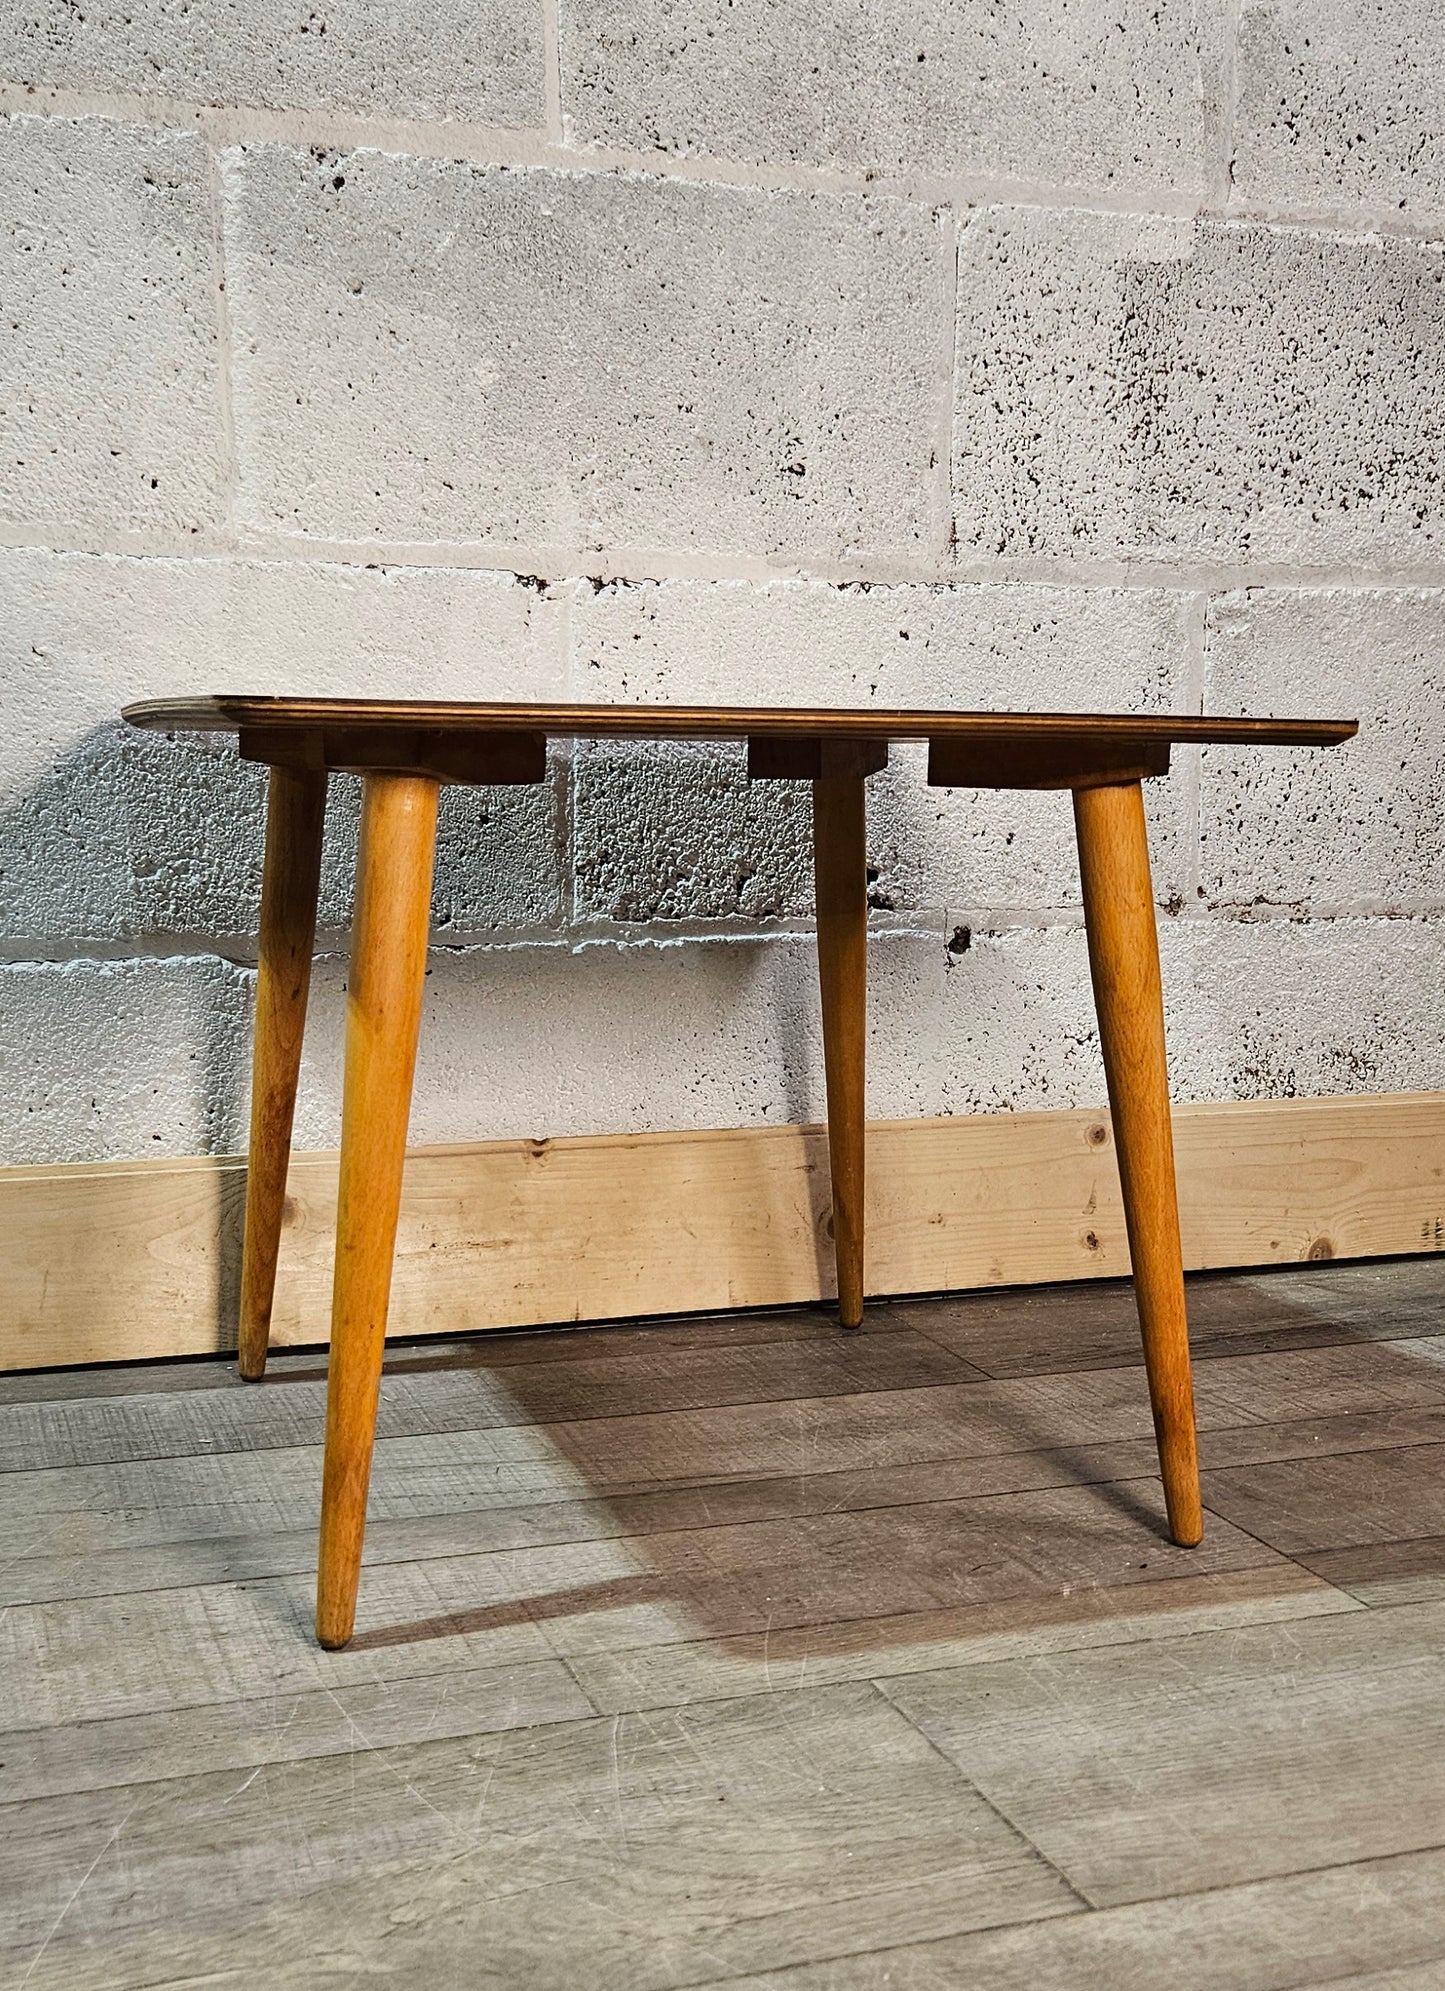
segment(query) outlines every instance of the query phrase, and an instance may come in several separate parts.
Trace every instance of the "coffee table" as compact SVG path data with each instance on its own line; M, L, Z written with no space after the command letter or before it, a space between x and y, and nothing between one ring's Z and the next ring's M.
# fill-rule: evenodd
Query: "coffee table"
M316 1625L322 1646L344 1647L353 1630L427 949L438 794L441 783L495 784L543 781L549 738L746 740L750 778L812 782L818 941L839 1320L858 1326L864 1303L864 1112L867 898L863 784L886 764L891 741L927 740L930 785L1072 791L1091 969L1170 1536L1185 1547L1201 1540L1202 1520L1166 1067L1161 980L1141 781L1166 775L1174 743L1327 748L1354 735L1355 721L1098 714L482 703L219 696L135 703L123 715L136 726L169 731L236 732L241 756L270 767L239 1335L241 1375L264 1375L316 918L324 805L331 772L359 773L363 794L350 974Z

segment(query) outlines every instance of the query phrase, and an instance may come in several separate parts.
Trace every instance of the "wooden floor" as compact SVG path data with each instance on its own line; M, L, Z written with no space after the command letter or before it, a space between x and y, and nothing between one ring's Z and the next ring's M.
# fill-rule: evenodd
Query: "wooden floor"
M215 1361L0 1379L0 1983L22 1987L483 1985L629 1991L723 1984L772 1991L1290 1991L1440 1991L1445 1985L1445 1259L1208 1278L1190 1284L1208 1521L1201 1549L1167 1545L1128 1288L1096 1285L877 1307L858 1336L807 1313L398 1347L388 1360L357 1641L328 1656L310 1637L325 1370L317 1356L283 1356L260 1388Z

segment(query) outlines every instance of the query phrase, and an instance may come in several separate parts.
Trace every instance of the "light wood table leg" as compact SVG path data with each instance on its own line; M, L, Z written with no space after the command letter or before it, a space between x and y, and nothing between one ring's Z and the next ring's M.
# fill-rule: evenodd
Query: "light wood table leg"
M239 1323L239 1372L247 1380L260 1380L265 1371L297 1085L313 954L327 780L325 773L277 767L270 774L258 958L250 1131Z
M1182 1547L1199 1543L1203 1528L1166 1063L1161 977L1142 788L1136 781L1073 791L1090 961L1119 1166L1136 1295L1171 1537Z
M353 1630L411 1095L424 983L439 784L429 777L374 772L365 776L348 1000L342 1134L317 1595L317 1637L325 1648L344 1647Z
M862 1321L864 1287L865 1082L867 900L864 779L858 773L825 774L813 782L814 839L818 953L823 1020L833 1218L840 1323L855 1329Z

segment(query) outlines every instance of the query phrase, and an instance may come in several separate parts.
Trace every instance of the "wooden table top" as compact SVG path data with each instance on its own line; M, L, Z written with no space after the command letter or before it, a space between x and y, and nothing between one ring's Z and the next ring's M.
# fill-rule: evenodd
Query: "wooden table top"
M1047 739L1322 747L1342 743L1358 731L1356 720L1325 718L1214 718L1185 714L1165 715L605 704L489 703L225 695L137 702L124 708L123 717L135 726L160 730L219 732L255 729L402 728L451 733L502 732L543 733L552 737L730 739L757 737L887 741L964 739L1019 743Z

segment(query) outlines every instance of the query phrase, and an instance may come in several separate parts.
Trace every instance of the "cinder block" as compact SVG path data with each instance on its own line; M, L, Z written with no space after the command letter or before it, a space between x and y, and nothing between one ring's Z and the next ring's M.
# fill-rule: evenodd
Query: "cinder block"
M1439 920L1342 918L1305 923L1281 920L1180 922L1168 931L1172 1072L1176 1097L1184 1099L1263 1098L1439 1089L1445 1065L1445 927Z
M870 962L870 1049L889 1040L899 1018L904 1022L903 1058L895 1065L891 1050L879 1057L878 1104L870 1092L870 1111L885 1117L1059 1109L1102 1102L1105 1088L1094 1018L1084 932L1078 924L1054 923L1032 928L974 929L963 946L958 935L941 936L929 946L873 950Z
M234 747L200 738L178 744L113 724L89 734L5 808L0 824L0 933L12 948L25 941L107 941L164 932L194 934L204 947L255 929L265 799L263 771L236 762Z
M0 993L7 1025L0 1035L0 1086L7 1108L0 1120L0 1159L7 1165L235 1152L243 1147L252 976L214 959L76 961L61 965L0 963Z
M287 7L277 0L142 0L140 4L45 7L34 1L10 11L0 31L0 75L29 84L135 92L207 104L331 109L378 116L518 125L540 124L543 114L541 9L533 0L429 0L425 9L399 8L382 0L337 0L325 10Z
M356 152L343 156L261 147L227 155L228 231L244 515L256 525L352 539L466 541L577 549L609 544L704 548L716 552L904 555L927 551L942 533L930 510L937 425L936 342L947 301L940 232L930 214L902 203L501 168Z
M573 136L589 142L647 150L936 175L982 175L1154 192L1208 192L1225 9L1123 0L1006 9L976 0L836 0L779 6L764 0L572 0L562 8L563 96Z
M1445 213L1445 142L1440 113L1445 74L1445 19L1433 0L1376 0L1365 15L1351 0L1245 0L1239 24L1238 89L1232 174L1235 190L1248 201L1332 212L1357 207L1385 216Z
M1162 590L1092 589L1001 584L888 587L785 581L763 585L679 581L584 589L573 606L574 679L579 696L621 701L773 703L975 709L1167 711L1185 706L1189 597ZM869 781L869 843L874 905L883 913L1045 909L1078 904L1077 867L1068 797L928 789L922 750L899 746L890 769ZM620 789L607 806L603 842L634 907L683 904L691 917L749 910L737 882L770 917L806 912L811 902L810 818L805 784L767 784L780 799L760 814L742 790L740 760L713 755L706 799L696 791L708 828L691 823L682 840L702 866L677 880L666 867L687 798L687 775L676 759L658 762L647 792L656 823ZM1157 898L1176 904L1192 889L1193 754L1182 749L1170 781L1149 783ZM667 803L657 788L667 767ZM579 790L579 828L588 822ZM734 768L732 789L720 771Z
M818 1120L825 1108L813 948L804 940L659 945L540 946L434 954L429 972L410 1138L423 1142ZM1440 921L1343 920L1317 923L1178 921L1163 930L1172 1081L1178 1099L1247 1098L1421 1089L1437 1084L1445 1045L1445 942ZM0 966L8 1027L0 1047L0 1078L10 1101L0 1151L6 1164L239 1150L245 1139L251 976L214 959ZM1059 925L976 934L965 953L949 954L941 934L877 935L870 947L869 1112L874 1118L1103 1104L1105 1094L1081 927ZM301 1148L333 1147L338 1139L345 964L323 959L315 971L295 1137Z
M46 528L182 535L217 525L222 515L222 427L217 378L216 286L206 151L199 138L92 120L0 118L0 179L8 192L0 237L0 288L5 298L6 337L0 344L0 401L6 413L0 520L33 532Z
M872 903L881 910L926 910L954 923L981 915L991 923L1034 918L1080 906L1081 896L1071 797L1067 792L928 788L925 750L900 746L887 773L869 782L870 862L877 874L871 885ZM1144 783L1155 900L1172 915L1182 911L1194 877L1193 814L1197 758L1191 749L1177 749L1172 775Z
M266 798L266 769L237 759L233 740L201 735L169 737L112 725L95 733L0 816L0 941L90 941L177 935L250 952L259 916ZM531 930L560 922L563 906L557 838L558 799L556 774L543 785L497 788L446 788L440 806L432 920L438 937L456 941L513 929ZM360 782L337 775L330 786L319 911L319 945L336 945L350 922L360 808Z
M410 1132L415 1143L779 1122L812 1116L821 1066L811 948L804 943L711 940L685 945L530 946L433 955L429 964ZM343 963L317 963L298 1105L298 1138L308 1146L333 1146L338 1138L345 1000Z
M577 920L602 919L639 923L736 918L759 921L795 918L812 908L811 786L794 781L748 785L745 749L736 744L611 742L581 747L574 758L574 903Z
M1423 920L1235 921L1183 918L1160 927L1171 1089L1176 1100L1248 1099L1415 1090L1439 1087L1445 1040L1445 922ZM1035 1109L1106 1102L1083 928L1053 925L976 935L967 953L952 957L936 1021L919 1029L920 1038L937 1046L929 1083L919 1094L939 1102L905 1109L916 1113ZM882 982L883 949L874 950L875 1028L893 1009L903 1015L924 1005ZM927 957L898 951L891 960L931 970Z
M679 580L616 583L577 589L571 614L575 696L612 702L720 703L960 709L1131 710L1177 701L1188 652L1188 596L1170 590L994 583L938 585L841 584L782 578L764 583Z
M1418 910L1445 905L1445 592L1379 590L1252 591L1221 597L1210 606L1206 708L1220 714L1307 711L1360 719L1359 737L1329 751L1207 749L1203 756L1201 799L1202 896L1239 907L1265 903L1307 909Z
M566 696L566 611L555 592L509 572L260 559L232 555L176 560L0 548L0 640L11 722L0 737L0 783L7 789L49 765L87 726L105 724L130 700L231 690L281 696L303 688L315 695L509 700Z
M970 222L961 243L954 473L958 542L965 555L1092 554L1116 558L1396 564L1437 557L1445 532L1437 395L1419 354L1436 350L1445 331L1445 247L1224 222L1193 223L1070 212L999 210Z
M743 749L729 745L649 746L637 743L582 750L575 762L575 918L642 923L726 919L756 922L811 920L813 907L811 789L805 780L748 785ZM1072 810L1068 794L928 788L925 748L900 744L888 769L867 782L868 902L879 916L968 922L978 917L1034 916L1080 904ZM1147 783L1156 899L1174 913L1181 911L1194 870L1190 839L1193 767L1191 755L1172 780Z
M1163 922L1160 935L1171 1087L1176 1100L1257 1099L1437 1089L1445 1066L1445 921L1372 919L1238 921L1215 918ZM874 1032L886 1031L899 1018L922 1049L919 1084L890 1091L884 1052L877 1112L918 1113L1043 1109L1106 1103L1083 927L1059 924L974 934L968 950L951 957L936 998L935 956L923 949L874 947L869 962Z
M411 1129L415 1143L822 1120L826 1109L815 955L809 939L765 940L721 939L690 943L532 947L433 956L427 983ZM869 1112L873 1118L1091 1103L1104 1097L1082 934L1077 925L978 936L963 958L947 953L941 932L876 935L870 943ZM325 961L316 967L296 1139L308 1148L334 1146L338 1135L344 993L342 963Z
M168 738L119 725L119 708L134 697L222 690L380 696L557 697L565 670L562 605L507 575L226 560L170 561L11 551L0 556L0 675L12 687L0 755L0 937L108 939L166 933L229 940L254 935L260 883L264 771L237 761L230 736ZM434 907L438 931L451 937L551 925L562 913L555 782L534 788L449 790L444 795ZM341 776L334 784L320 918L333 932L348 922L357 812L357 783Z

